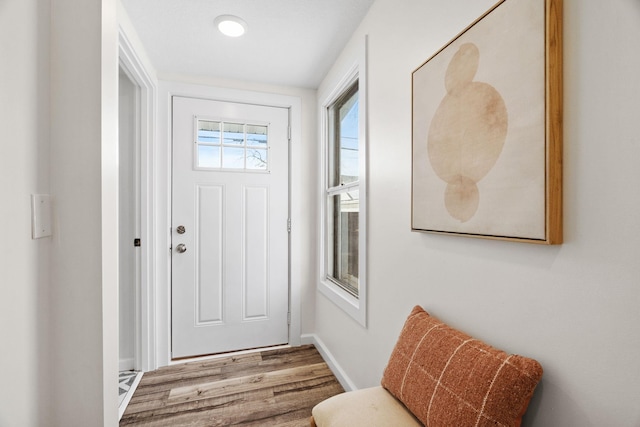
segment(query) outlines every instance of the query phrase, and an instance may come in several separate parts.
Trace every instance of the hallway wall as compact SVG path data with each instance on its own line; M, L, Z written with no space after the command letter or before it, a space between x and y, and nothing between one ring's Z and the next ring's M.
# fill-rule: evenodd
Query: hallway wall
M52 242L50 278L51 282L49 333L51 344L47 356L51 361L52 383L48 391L52 405L51 415L45 425L60 426L112 426L117 423L118 319L117 293L118 279L118 200L118 39L115 0L51 0L51 130L50 139L51 191L55 198L54 221L54 234Z
M495 0L405 0L400 8L394 0L377 0L319 91L344 72L360 46L364 34L369 34L369 260L368 328L361 327L326 298L317 293L316 310L316 333L357 388L377 385L403 323L412 307L418 304L445 321L496 346L538 359L546 371L523 423L528 426L640 426L640 332L640 264L637 243L640 239L640 192L636 189L640 178L640 59L640 3L636 0L596 1L566 0L564 17L565 77L564 141L565 243L554 247L415 233L410 231L411 187L411 72L492 5Z
M0 2L0 129L2 133L0 140L0 221L3 225L3 242L0 246L0 319L0 339L3 349L0 353L0 377L4 386L0 388L0 426L44 426L50 409L49 389L48 330L48 301L50 293L49 265L50 237L35 240L31 239L31 194L47 194L51 193L49 159L49 23L50 9L48 1L30 0L9 0Z

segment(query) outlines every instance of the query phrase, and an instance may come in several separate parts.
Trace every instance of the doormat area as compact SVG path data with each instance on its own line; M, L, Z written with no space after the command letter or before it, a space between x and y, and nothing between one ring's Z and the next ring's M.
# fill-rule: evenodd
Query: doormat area
M119 418L121 418L136 388L139 383L142 376L142 372L130 371L123 371L119 373Z

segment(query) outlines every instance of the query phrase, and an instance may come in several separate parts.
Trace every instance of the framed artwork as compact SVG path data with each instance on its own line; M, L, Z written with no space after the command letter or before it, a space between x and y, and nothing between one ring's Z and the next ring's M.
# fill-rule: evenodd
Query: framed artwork
M562 244L562 0L501 0L412 73L412 230L486 238L546 244Z

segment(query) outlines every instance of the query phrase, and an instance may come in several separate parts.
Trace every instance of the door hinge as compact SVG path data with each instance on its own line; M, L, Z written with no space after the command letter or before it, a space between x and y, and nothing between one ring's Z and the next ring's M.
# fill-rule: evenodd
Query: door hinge
M287 324L290 325L291 323L291 312L288 312L287 315Z
M292 127L288 126L288 139L290 142L291 138L291 128Z
M290 233L291 233L291 218L288 218L287 221L287 232Z

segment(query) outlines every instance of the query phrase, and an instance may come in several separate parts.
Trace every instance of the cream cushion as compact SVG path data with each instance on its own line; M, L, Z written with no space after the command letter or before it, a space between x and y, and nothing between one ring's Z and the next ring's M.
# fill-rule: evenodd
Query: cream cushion
M378 386L344 393L332 397L320 403L313 408L312 415L317 427L421 427L422 425L401 403L382 387Z

